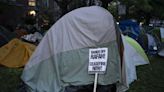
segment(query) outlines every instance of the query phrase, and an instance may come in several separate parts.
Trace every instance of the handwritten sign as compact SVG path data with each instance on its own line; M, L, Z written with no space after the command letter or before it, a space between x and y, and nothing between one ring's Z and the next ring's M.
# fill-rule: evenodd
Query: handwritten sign
M96 74L94 73L104 74L106 70L108 55L108 48L95 48L93 49L89 49L89 58L88 73L91 74Z

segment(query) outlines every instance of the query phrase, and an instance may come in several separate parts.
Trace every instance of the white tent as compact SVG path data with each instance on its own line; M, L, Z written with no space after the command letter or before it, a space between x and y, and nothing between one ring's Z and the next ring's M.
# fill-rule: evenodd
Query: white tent
M89 48L99 48L104 47L108 48L108 52L110 53L108 57L108 66L107 71L105 75L100 75L98 79L98 84L102 85L106 85L111 84L118 82L121 78L120 74L120 59L119 55L115 25L112 15L108 11L103 8L96 6L86 7L77 9L67 14L54 24L45 35L30 59L23 72L22 77L23 80L27 85L29 92L64 92L65 88L69 86L74 85L74 86L92 84L94 81L94 75L89 75L87 70L88 64Z
M129 87L129 86L133 81L137 80L136 66L142 65L149 64L149 61L144 51L140 45L133 39L127 36L124 36L122 35L123 44L124 48L123 58L122 71L122 81L121 83L123 84L119 85L118 86L118 92L126 91Z
M88 74L89 49L92 48L104 48L102 47L108 48L108 58L107 63L108 61L106 72L104 75L99 75L98 80L98 84L103 85L107 85L112 84L119 83L118 90L120 92L125 91L120 88L124 85L128 88L129 83L136 79L135 67L136 65L145 64L141 56L140 50L136 49L134 51L135 45L131 47L133 43L126 38L127 43L123 40L125 46L124 47L123 66L121 71L121 62L119 49L120 45L121 35L118 35L119 31L117 29L112 15L108 11L103 8L96 6L92 6L90 7L85 7L77 9L69 13L64 16L53 25L46 34L40 43L30 59L24 70L22 76L22 80L26 83L28 92L64 92L66 87L73 85L74 86L93 84L94 80L94 75ZM127 50L130 47L132 51ZM130 56L133 55L133 57Z

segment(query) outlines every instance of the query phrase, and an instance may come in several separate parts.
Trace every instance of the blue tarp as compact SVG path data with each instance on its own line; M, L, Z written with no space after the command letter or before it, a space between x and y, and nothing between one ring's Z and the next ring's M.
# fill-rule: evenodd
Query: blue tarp
M139 37L140 32L140 28L138 23L132 20L122 20L124 21L120 21L119 26L123 34L125 34L133 38L133 39L137 39L138 35Z

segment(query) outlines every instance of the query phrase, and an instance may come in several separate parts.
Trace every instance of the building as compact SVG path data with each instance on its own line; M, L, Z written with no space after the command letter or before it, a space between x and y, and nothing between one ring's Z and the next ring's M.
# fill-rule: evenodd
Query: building
M35 5L30 6L29 2L31 1L25 0L1 0L0 3L0 25L6 26L6 27L11 29L12 32L17 25L18 24L23 23L24 18L29 14L31 13L28 11L35 9Z

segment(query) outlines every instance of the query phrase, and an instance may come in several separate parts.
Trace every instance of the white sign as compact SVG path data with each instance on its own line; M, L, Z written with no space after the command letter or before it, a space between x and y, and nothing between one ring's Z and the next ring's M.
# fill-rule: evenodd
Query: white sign
M108 48L95 48L93 49L89 49L89 61L88 70L89 74L99 73L100 74L104 74L106 70L108 55Z

